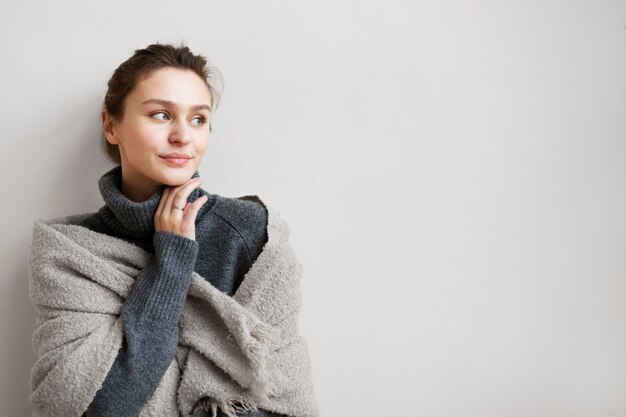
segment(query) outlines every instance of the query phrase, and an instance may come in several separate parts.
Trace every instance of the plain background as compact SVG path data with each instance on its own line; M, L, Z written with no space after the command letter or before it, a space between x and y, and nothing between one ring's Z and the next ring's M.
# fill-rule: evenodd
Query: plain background
M291 226L293 243L304 268L301 328L309 343L317 399L323 416L404 415L437 417L626 416L626 3L622 1L440 1L172 1L3 2L0 15L1 174L0 407L4 416L29 416L28 381L34 358L30 339L36 323L28 294L27 264L33 220L98 210L102 203L96 181L110 166L99 151L101 101L112 70L136 50L154 42L186 42L194 52L206 55L224 78L223 100L214 117L212 138L200 171L206 190L226 196L256 194L279 210Z

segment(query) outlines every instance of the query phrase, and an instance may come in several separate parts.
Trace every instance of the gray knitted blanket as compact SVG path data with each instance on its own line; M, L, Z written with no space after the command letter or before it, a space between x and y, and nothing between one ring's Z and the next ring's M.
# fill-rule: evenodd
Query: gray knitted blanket
M299 333L298 319L301 303L300 282L303 270L289 242L289 225L268 205L268 241L233 297L221 292L194 271L179 323L179 342L175 356L156 389L142 410L140 416L186 416L201 409L216 414L218 408L232 417L238 411L260 408L297 417L315 417L320 415L315 400L307 342ZM77 224L85 215L80 214L49 220L38 219L33 225L33 239L29 263L30 295L37 311L37 325L32 341L37 358L31 373L29 399L35 406L34 416L81 417L99 389L115 359L123 341L123 328L120 316L122 306L134 283L136 277L153 256L139 247L118 238L94 232Z

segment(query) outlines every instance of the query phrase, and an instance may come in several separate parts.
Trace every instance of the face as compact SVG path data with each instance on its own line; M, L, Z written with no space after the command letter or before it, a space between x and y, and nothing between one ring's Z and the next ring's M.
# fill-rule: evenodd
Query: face
M121 157L122 173L122 192L135 201L143 201L153 194L160 185L176 186L187 182L197 170L208 145L211 97L209 90L204 81L192 71L167 67L152 72L149 77L139 82L126 98L124 114L122 120L114 120L104 111L102 115L105 136L110 143L118 145ZM177 158L167 156L175 153L187 155Z

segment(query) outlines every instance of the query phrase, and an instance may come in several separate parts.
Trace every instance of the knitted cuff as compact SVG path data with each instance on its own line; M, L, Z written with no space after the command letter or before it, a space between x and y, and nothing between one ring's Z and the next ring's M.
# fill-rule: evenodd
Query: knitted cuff
M125 309L130 309L148 318L167 320L178 320L186 296L192 273L194 269L199 248L198 242L181 235L162 231L156 231L153 238L155 253L155 257L138 276L137 281L126 302Z

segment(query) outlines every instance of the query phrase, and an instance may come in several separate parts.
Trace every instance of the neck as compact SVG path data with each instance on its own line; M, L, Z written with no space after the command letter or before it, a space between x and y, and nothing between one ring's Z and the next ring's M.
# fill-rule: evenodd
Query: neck
M120 191L130 200L136 202L143 202L147 200L151 196L159 189L160 184L157 183L148 179L147 179L136 184L132 184L128 179L122 175L121 189Z
M122 166L118 165L107 172L100 178L99 183L100 192L106 204L102 209L102 217L104 221L117 235L139 239L150 239L154 232L154 216L165 186L159 186L150 194L145 195L150 190L148 186L123 189ZM192 192L187 201L191 202L205 194L209 197L209 202L202 207L198 213L199 217L204 210L209 210L215 201L215 196L207 193L198 187ZM193 178L199 177L199 172L195 171Z

